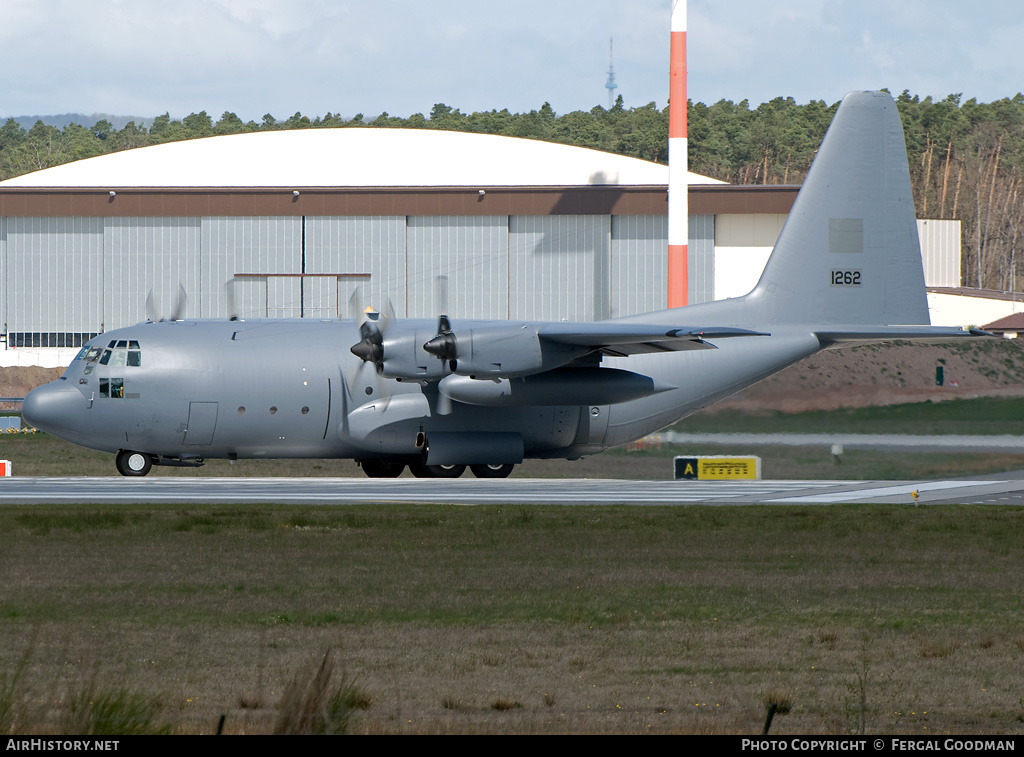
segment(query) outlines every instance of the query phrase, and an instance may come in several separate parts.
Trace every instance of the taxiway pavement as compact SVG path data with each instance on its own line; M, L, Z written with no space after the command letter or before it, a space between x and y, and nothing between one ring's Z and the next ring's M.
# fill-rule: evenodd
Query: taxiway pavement
M0 505L25 504L87 504L172 503L184 504L263 503L335 505L418 503L446 503L460 505L510 504L605 505L780 505L870 503L915 505L956 503L1024 505L1024 478L1011 473L996 478L925 481L654 481L582 479L491 479L233 478L11 477L0 479Z

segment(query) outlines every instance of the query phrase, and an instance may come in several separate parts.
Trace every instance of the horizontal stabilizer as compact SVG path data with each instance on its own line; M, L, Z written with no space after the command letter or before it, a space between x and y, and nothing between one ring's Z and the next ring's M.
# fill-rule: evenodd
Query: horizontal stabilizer
M995 336L979 329L963 329L951 327L905 326L829 326L814 332L816 337L824 344L854 341L905 340L930 340L939 342L968 337Z

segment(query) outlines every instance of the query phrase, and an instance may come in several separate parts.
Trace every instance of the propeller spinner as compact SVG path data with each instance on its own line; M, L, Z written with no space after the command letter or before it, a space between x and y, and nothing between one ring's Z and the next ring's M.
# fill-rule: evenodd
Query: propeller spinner
M449 361L455 359L457 354L457 340L455 335L452 331L447 315L440 315L437 335L429 340L423 345L423 349L430 354L442 360Z
M455 335L452 331L450 321L445 313L448 312L448 276L441 275L437 277L435 284L436 289L435 293L437 305L441 314L438 323L437 335L426 342L422 347L425 351L443 361L450 361L455 359L457 354L457 341Z

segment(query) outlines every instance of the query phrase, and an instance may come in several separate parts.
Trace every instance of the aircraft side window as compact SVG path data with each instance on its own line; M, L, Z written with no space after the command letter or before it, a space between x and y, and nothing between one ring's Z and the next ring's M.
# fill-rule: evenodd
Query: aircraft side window
M100 379L100 385L99 396L102 398L109 398L109 381L106 379Z
M83 376L88 376L92 374L95 368L95 363L88 363L83 371Z
M127 354L127 365L137 367L141 366L141 351L137 350L130 350Z
M111 398L123 398L124 394L123 385L123 379L119 378L110 379L110 394Z
M87 362L92 363L96 362L99 357L101 353L100 348L96 347L90 347L87 353L85 358Z
M73 360L80 360L84 358L89 350L89 346L83 346L79 352Z
M103 365L107 365L110 359L111 353L111 349L105 349L102 354L99 361Z

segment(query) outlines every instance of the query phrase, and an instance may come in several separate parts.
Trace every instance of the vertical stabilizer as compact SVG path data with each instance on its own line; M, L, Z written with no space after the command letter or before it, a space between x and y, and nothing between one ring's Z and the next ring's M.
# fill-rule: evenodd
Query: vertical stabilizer
M886 92L855 92L844 97L802 187L756 288L742 300L757 309L764 323L926 325L929 319L903 129L895 101Z

